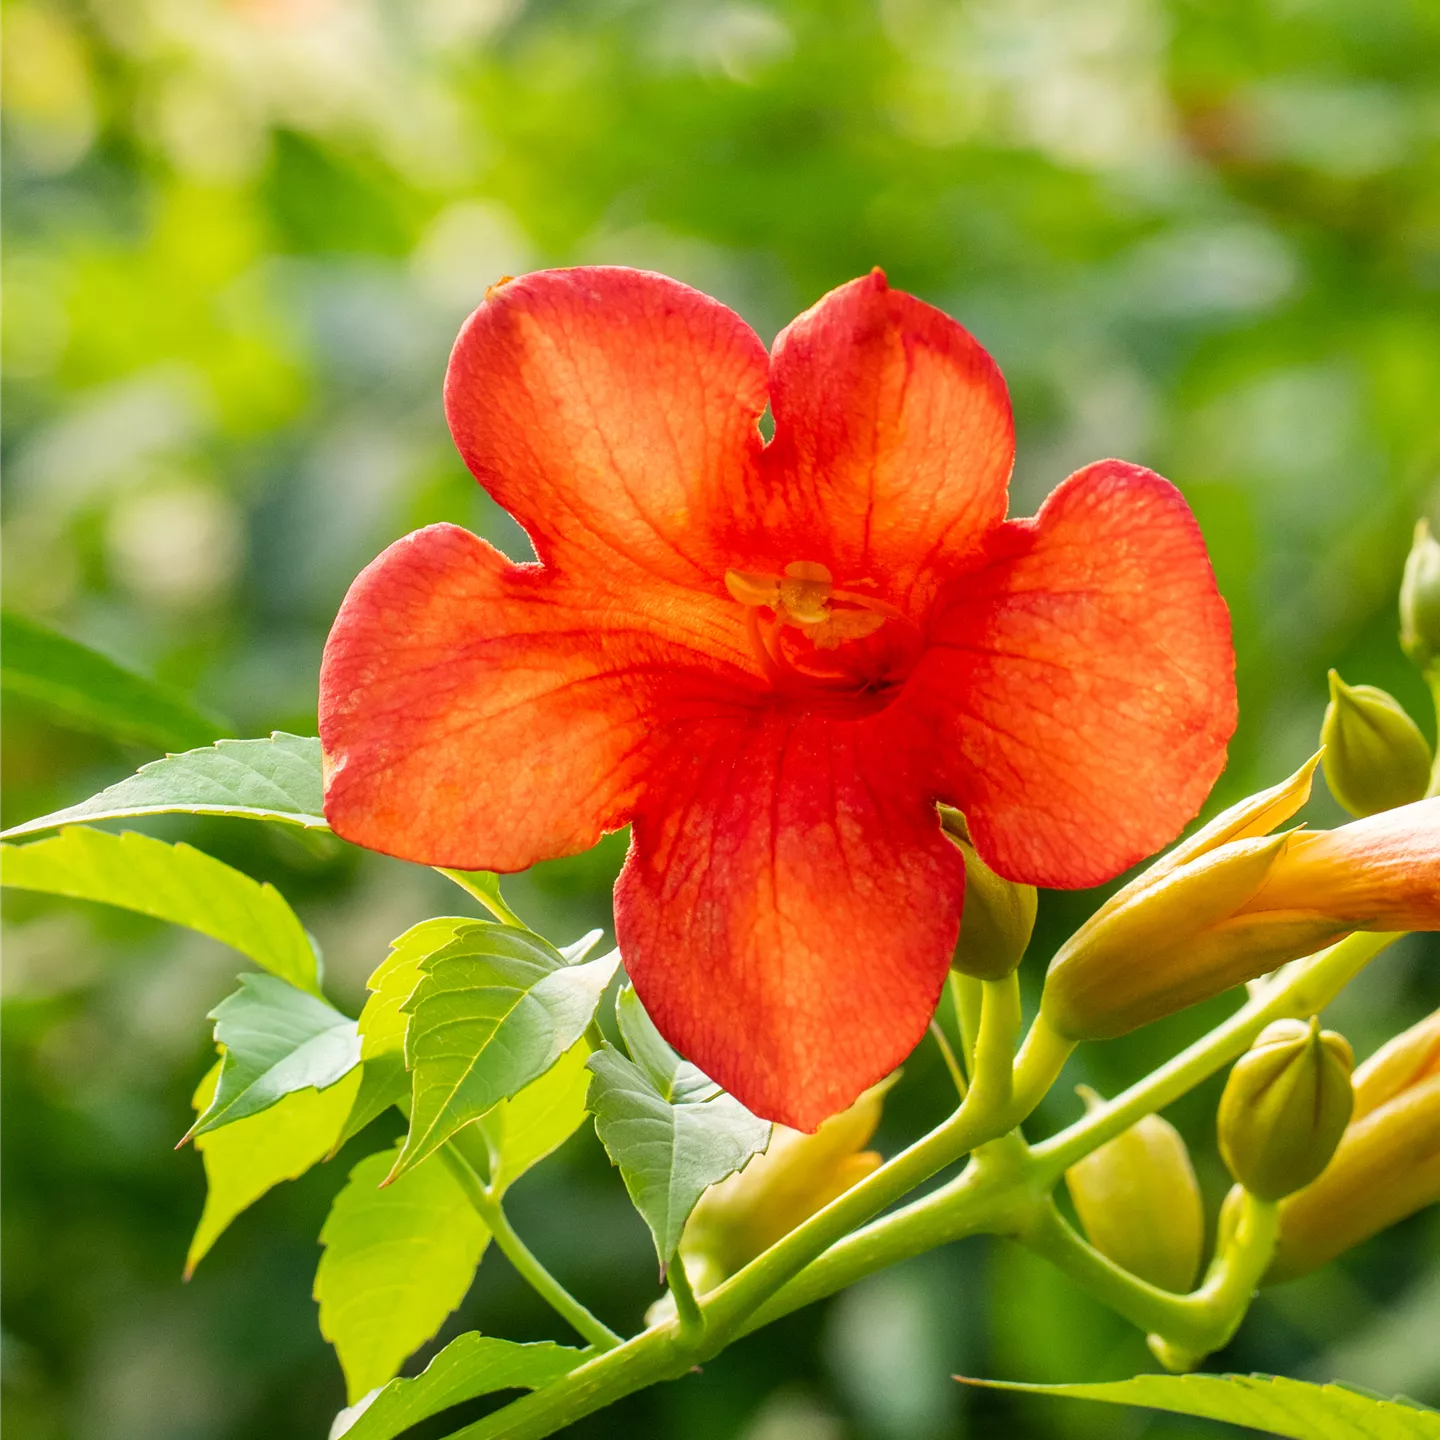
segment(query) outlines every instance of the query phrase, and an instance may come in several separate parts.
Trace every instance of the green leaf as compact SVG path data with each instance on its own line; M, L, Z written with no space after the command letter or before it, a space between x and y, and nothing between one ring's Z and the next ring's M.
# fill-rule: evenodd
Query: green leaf
M561 1378L585 1359L583 1352L550 1342L520 1344L471 1332L461 1335L444 1348L417 1378L393 1380L376 1394L339 1413L330 1440L390 1440L421 1421L468 1400L506 1389L537 1389Z
M409 1017L405 1039L406 1060L414 1078L410 1132L396 1164L397 1175L425 1158L457 1130L542 1076L583 1034L618 963L618 951L582 964L571 964L542 938L517 927L478 922L421 963L422 980L401 1010Z
M326 1002L270 975L241 975L239 988L208 1015L215 1021L214 1038L224 1051L217 1090L209 1107L197 1119L187 1137L202 1134L261 1112L290 1093L309 1088L324 1090L354 1069L360 1062L360 1044L356 1024Z
M484 922L462 917L437 917L419 923L391 942L390 953L371 975L367 983L370 993L358 1021L365 1059L389 1052L403 1052L408 1018L401 1009L421 980L421 962L447 945L461 934Z
M666 1100L677 1103L706 1101L721 1093L721 1088L700 1070L680 1057L658 1032L632 986L626 985L617 995L616 1010L619 1029L630 1056L646 1073L651 1082Z
M490 1237L450 1167L441 1158L414 1168L380 1189L392 1165L393 1151L369 1156L354 1168L344 1189L337 1196L319 1237L324 1248L314 1285L322 1333L335 1347L345 1374L350 1404L392 1378L409 1355L431 1338L468 1290Z
M186 1257L186 1279L235 1217L276 1184L299 1176L331 1153L360 1083L360 1074L354 1073L322 1092L311 1089L292 1092L264 1112L197 1137L194 1145L202 1157L208 1186L204 1208ZM193 1103L198 1112L207 1109L213 1097L221 1068L217 1061L196 1090Z
M223 739L214 744L157 760L84 802L25 823L4 832L5 839L50 829L74 822L130 818L169 813L225 815L284 822L315 830L325 830L320 740L276 732L268 739Z
M635 1058L630 1060L608 1043L586 1062L593 1073L589 1099L598 1135L611 1159L619 1168L632 1201L650 1229L663 1272L675 1254L689 1215L705 1189L740 1169L769 1144L771 1124L756 1117L686 1061L681 1060L657 1032L628 988L618 1002L621 1027Z
M393 1106L400 1106L409 1099L411 1091L410 1076L405 1067L402 1054L398 1051L380 1054L363 1062L361 1080L352 1106L334 1146L335 1151Z
M0 616L0 690L37 701L70 726L123 742L178 749L207 743L223 733L223 726L197 709L182 692L144 677L95 650L34 621L7 612Z
M546 1072L509 1099L501 1101L477 1122L488 1146L490 1184L497 1198L527 1171L562 1145L584 1123L590 1074L586 1063L592 1049L583 1037Z
M1440 1413L1407 1401L1384 1400L1340 1385L1318 1385L1281 1376L1196 1374L1180 1376L1144 1375L1122 1382L1058 1385L969 1380L964 1383L1029 1393L1145 1407L1228 1422L1296 1440L1440 1440Z
M23 845L0 845L0 884L108 904L185 926L232 946L264 969L302 989L319 994L319 959L297 916L278 891L183 843L173 845L132 832L117 835L81 826L69 826L52 838Z

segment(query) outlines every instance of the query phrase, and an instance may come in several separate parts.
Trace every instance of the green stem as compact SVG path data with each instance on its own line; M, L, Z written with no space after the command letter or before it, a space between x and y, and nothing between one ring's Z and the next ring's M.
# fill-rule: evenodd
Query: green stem
M693 1342L698 1342L706 1331L706 1318L702 1312L689 1279L682 1256L677 1253L667 1267L666 1279L676 1305L682 1336Z
M512 1227L500 1202L484 1184L474 1169L454 1145L447 1142L441 1152L447 1164L460 1183L468 1199L513 1267L577 1332L599 1350L608 1350L622 1344L621 1337L604 1325L555 1278L532 1253Z
M1150 1285L1096 1251L1066 1222L1052 1202L1037 1208L1021 1241L1149 1335L1152 1351L1171 1370L1187 1371L1230 1340L1245 1315L1260 1279L1273 1258L1278 1231L1277 1206L1247 1195L1230 1244L1213 1265L1200 1289L1183 1296Z
M982 981L952 969L949 976L949 985L961 1041L961 1046L966 1066L973 1075L974 1057L982 1007L983 992Z
M1288 967L1230 1018L1142 1080L1054 1136L1034 1147L1033 1155L1047 1181L1052 1185L1069 1166L1143 1117L1170 1104L1248 1048L1255 1037L1271 1020L1317 1014L1374 956L1399 937L1394 934L1358 932L1313 957Z
M965 1098L968 1087L964 1072L938 1018L930 1022L930 1032L940 1050L947 1070L960 1100Z
M524 929L529 929L504 900L500 893L497 878L489 872L469 872L436 866L436 871L466 891L504 924ZM483 882L475 877L484 876Z
M1244 1049L1262 1026L1280 1015L1314 1013L1395 936L1358 935L1282 973L1260 997L1168 1066L1033 1151L1007 1132L1048 1073L1053 1080L1070 1048L1067 1041L1032 1027L1016 1065L1013 1086L976 1083L953 1116L765 1252L699 1303L707 1328L699 1348L682 1336L679 1315L588 1361L559 1381L458 1432L451 1440L539 1440L639 1389L686 1372L693 1364L720 1352L730 1341L895 1262L971 1234L986 1232L1018 1237L1041 1226L1051 1187L1067 1166L1142 1116L1182 1094ZM872 1219L927 1178L973 1149L977 1151L959 1176L892 1214ZM1000 1026L1008 1009L1002 993L976 1029ZM1013 1031L1003 1047L993 1032L982 1043L990 1054L1014 1046ZM1244 1273L1230 1270L1229 1288L1244 1289ZM1202 1289L1218 1283L1213 1272Z

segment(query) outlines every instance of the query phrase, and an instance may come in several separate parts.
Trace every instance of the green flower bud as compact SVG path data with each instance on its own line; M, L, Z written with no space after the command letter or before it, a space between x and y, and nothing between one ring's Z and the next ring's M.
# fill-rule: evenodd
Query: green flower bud
M1424 671L1440 663L1440 543L1431 536L1428 522L1422 519L1417 522L1413 544L1404 569L1399 601L1401 625L1400 642L1407 655Z
M1000 980L1016 970L1027 948L1035 924L1038 895L1034 887L1005 880L989 868L974 849L963 815L948 807L941 807L942 825L964 857L966 884L960 936L951 966L964 974L983 980Z
M1424 798L1429 782L1432 758L1428 742L1404 708L1389 693L1369 685L1349 686L1333 668L1329 673L1330 696L1321 731L1325 775L1333 796L1352 815L1363 817Z
M1302 1275L1423 1208L1440 1202L1440 1014L1439 1010L1389 1043L1357 1069L1354 1077L1355 1111L1335 1156L1316 1181L1285 1199L1279 1207L1279 1248L1266 1281L1276 1282Z
M1263 1030L1250 1051L1234 1064L1221 1099L1217 1120L1219 1148L1230 1173L1248 1191L1262 1200L1277 1201L1309 1184L1325 1169L1341 1140L1355 1105L1351 1077L1355 1058L1348 1042L1336 1032L1322 1031L1316 1017L1307 1024L1298 1020L1278 1020Z
M1152 1113L1072 1166L1066 1173L1066 1183L1080 1221L1092 1245L1111 1260L1150 1283L1176 1293L1187 1293L1195 1282L1202 1256L1205 1226L1202 1199L1184 1140L1169 1122ZM1090 1108L1100 1103L1098 1096L1086 1087L1077 1087Z

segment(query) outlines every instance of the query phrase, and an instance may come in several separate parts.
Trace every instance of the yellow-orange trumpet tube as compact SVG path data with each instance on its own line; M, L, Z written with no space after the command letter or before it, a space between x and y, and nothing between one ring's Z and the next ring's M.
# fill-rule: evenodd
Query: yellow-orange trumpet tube
M1297 830L1264 839L1258 836L1297 810L1307 796L1314 761L1284 785L1233 808L1111 899L1057 954L1047 976L1041 1012L1050 1029L1071 1040L1108 1038L1192 1005L1360 930L1394 932L1440 929L1440 796L1391 809L1328 832Z

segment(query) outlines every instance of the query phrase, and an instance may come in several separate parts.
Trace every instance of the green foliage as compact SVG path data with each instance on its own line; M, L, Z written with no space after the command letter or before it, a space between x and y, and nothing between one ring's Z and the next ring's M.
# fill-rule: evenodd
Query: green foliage
M389 1051L363 1061L359 1087L335 1145L336 1150L390 1108L403 1105L408 1101L411 1091L410 1076L404 1065L403 1054L397 1051Z
M467 1292L490 1237L452 1169L439 1156L385 1184L395 1156L383 1151L359 1162L333 1204L320 1236L324 1250L313 1286L323 1335L336 1347L351 1403L394 1376L406 1358L431 1337Z
M392 942L390 952L368 979L367 986L371 993L357 1022L365 1059L391 1052L403 1053L408 1016L401 1009L420 981L422 961L482 922L458 917L437 917L418 923Z
M589 1102L601 1142L620 1172L632 1201L650 1229L663 1272L677 1251L687 1219L704 1190L738 1170L769 1144L771 1129L671 1049L659 1035L630 988L620 994L617 1008L630 1059L608 1043L587 1062L593 1074Z
M471 1332L461 1335L444 1348L417 1377L390 1381L374 1398L340 1414L332 1440L390 1440L422 1420L469 1399L504 1389L536 1389L562 1377L581 1361L581 1352L550 1342L520 1344Z
M272 974L300 988L319 994L319 956L294 912L273 885L258 882L187 844L170 844L132 832L116 835L81 826L68 826L56 837L20 846L0 844L0 885L95 901L153 916L200 932L235 948Z
M325 1090L360 1064L360 1044L355 1022L325 1002L270 975L242 975L239 989L209 1013L215 1023L214 1038L223 1051L218 1084L212 1102L191 1127L190 1136L202 1134L261 1112L292 1092L311 1088Z
M233 1219L277 1183L298 1177L333 1151L360 1084L360 1074L354 1072L322 1092L311 1089L293 1091L262 1112L197 1136L193 1144L203 1159L207 1188L203 1212L187 1252L185 1270L187 1278ZM219 1062L207 1074L195 1092L193 1104L199 1113L211 1106L220 1072Z
M76 822L127 818L168 813L213 814L279 821L313 829L325 829L320 740L276 731L270 739L226 740L149 763L136 773L83 802L14 827L4 833L7 838L41 831Z
M406 1061L414 1076L410 1132L395 1165L397 1174L417 1164L460 1128L544 1074L583 1034L618 963L618 951L589 962L571 964L542 938L515 927L479 922L421 961L422 980L401 1009L409 1018L405 1038Z
M1297 1440L1436 1440L1440 1435L1440 1413L1408 1402L1382 1399L1339 1385L1318 1385L1281 1376L1196 1374L1181 1376L1143 1375L1126 1381L1094 1384L1045 1385L969 1380L965 1383L1021 1392L1153 1408L1186 1415L1225 1421Z
M498 1197L533 1166L560 1147L584 1122L591 1075L586 1063L592 1048L583 1037L544 1073L513 1096L498 1103L478 1121L489 1155L490 1189Z
M0 615L0 690L43 704L62 723L122 742L180 749L212 741L224 732L219 723L196 709L183 694L127 669L104 655L45 626L7 611Z

